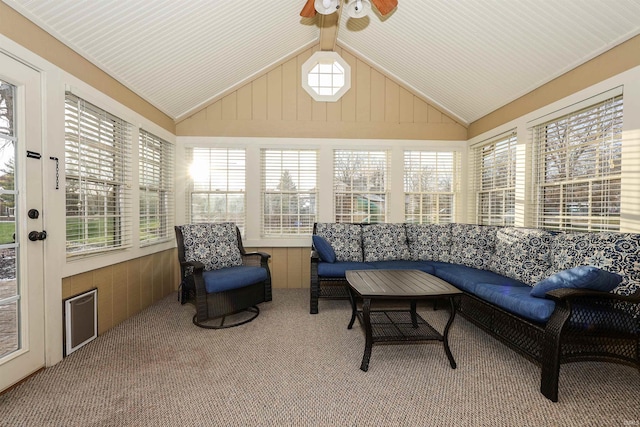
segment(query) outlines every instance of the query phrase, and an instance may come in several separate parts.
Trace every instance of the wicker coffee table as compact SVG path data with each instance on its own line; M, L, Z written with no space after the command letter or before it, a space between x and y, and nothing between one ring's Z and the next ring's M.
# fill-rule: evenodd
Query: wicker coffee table
M356 316L364 327L366 336L365 348L360 369L367 372L373 343L403 343L438 340L443 342L445 352L452 368L456 369L456 364L448 344L448 333L456 312L453 298L463 292L443 280L418 270L351 270L346 272L346 278L349 284L352 316L347 329L352 329ZM434 299L447 298L450 304L450 315L442 334L437 331L416 312L417 301ZM393 309L371 310L371 300L409 300L410 309ZM358 310L357 299L362 298L362 309Z

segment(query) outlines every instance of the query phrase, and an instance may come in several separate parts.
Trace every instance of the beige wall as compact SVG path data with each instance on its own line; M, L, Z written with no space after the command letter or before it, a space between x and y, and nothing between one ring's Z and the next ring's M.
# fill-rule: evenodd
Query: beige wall
M352 78L351 88L338 102L316 102L301 86L301 65L317 50L318 46L307 50L275 67L243 86L232 91L186 119L176 122L176 132L177 136L213 136L370 139L467 140L467 131L465 127L347 51L337 46L336 50L350 66Z
M269 262L273 288L310 288L310 261L311 247L260 247L262 248L246 249L247 252L258 251L267 253L271 255Z
M468 130L468 140L500 125L508 122L591 86L597 83L640 65L640 35L639 35L605 52L582 65L577 67L506 105L496 110L484 117L470 124Z
M166 115L71 49L4 3L0 1L0 33L33 52L55 65L87 83L134 111L147 118L168 131L175 134L175 125L173 119Z
M101 334L144 309L177 289L179 282L179 269L176 249L160 252L69 277L62 279L62 298L65 299L94 288L98 288L98 333Z

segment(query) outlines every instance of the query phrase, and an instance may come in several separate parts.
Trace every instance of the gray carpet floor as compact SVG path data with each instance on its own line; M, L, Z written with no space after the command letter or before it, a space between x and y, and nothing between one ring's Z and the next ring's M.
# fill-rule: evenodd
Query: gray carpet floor
M0 396L0 425L7 426L628 426L640 425L640 372L627 366L594 362L562 365L558 403L551 403L539 393L540 369L458 316L450 330L450 345L459 367L451 370L441 343L374 346L368 373L359 370L365 337L358 322L351 331L346 328L351 312L347 301L320 301L320 314L308 314L308 289L275 290L273 302L261 304L261 315L250 324L227 330L204 330L192 325L193 306L178 304L175 293L119 325L60 362ZM448 313L424 307L419 312L439 330L443 328Z

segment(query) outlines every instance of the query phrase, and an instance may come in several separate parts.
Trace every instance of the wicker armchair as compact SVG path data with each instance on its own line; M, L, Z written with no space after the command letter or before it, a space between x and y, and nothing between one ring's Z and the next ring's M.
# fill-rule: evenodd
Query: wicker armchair
M232 223L175 225L179 263L180 261L181 279L179 298L182 304L189 302L195 303L196 313L193 318L193 323L200 327L214 329L229 328L247 323L255 319L259 314L258 304L272 299L270 270L268 264L269 254L258 252L247 253L244 249L238 228Z

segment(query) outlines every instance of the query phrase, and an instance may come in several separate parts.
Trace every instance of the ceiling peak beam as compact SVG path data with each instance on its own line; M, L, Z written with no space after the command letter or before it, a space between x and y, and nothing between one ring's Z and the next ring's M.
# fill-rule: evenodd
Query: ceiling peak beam
M320 50L325 51L334 51L335 49L342 9L342 7L335 13L327 15L318 14L320 30Z

